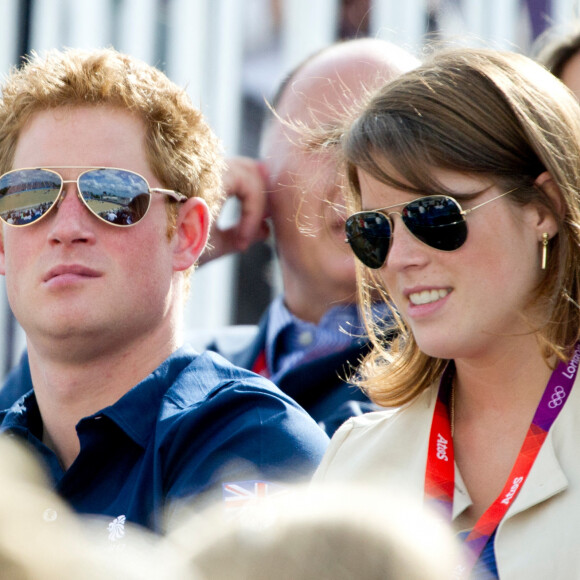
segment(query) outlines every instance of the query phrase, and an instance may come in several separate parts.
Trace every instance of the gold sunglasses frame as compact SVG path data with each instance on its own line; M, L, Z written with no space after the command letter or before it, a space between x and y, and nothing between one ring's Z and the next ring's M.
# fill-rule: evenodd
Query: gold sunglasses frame
M168 196L178 203L186 202L188 197L174 190L159 188L152 188L146 178L138 172L122 168L103 166L43 166L41 167L25 167L11 170L0 175L0 181L6 176L20 171L37 170L43 170L58 175L61 181L60 189L50 208L36 220L26 224L11 224L5 220L0 216L1 221L10 227L22 228L31 226L41 221L48 215L52 213L54 207L58 207L66 195L65 190L65 184L72 183L76 183L76 195L92 216L108 225L120 228L126 228L134 226L141 222L146 216L152 203L148 204L147 209L141 218L133 224L116 224L105 219L97 214L91 209L81 193L79 182L80 178L87 173L97 170L112 170L121 171L135 175L142 178L147 187L149 195L155 193ZM75 180L65 180L61 174L55 169L83 169Z

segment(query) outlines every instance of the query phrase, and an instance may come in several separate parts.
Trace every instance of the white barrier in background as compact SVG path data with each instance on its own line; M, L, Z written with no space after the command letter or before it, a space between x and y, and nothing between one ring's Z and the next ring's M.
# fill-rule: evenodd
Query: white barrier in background
M3 0L0 4L0 23L7 23L7 25L2 27L2 32L0 35L0 73L4 74L7 71L15 64L18 57L17 52L18 48L17 44L18 40L18 16L19 4L18 0Z
M316 51L333 42L336 38L339 4L338 0L293 0L283 2L283 17L281 35L281 41L282 57L281 62L284 72L290 70L299 62Z
M426 19L428 4L428 0L408 0L404 1L382 0L373 0L370 21L372 35L392 42L412 52L416 53L420 50L426 29Z

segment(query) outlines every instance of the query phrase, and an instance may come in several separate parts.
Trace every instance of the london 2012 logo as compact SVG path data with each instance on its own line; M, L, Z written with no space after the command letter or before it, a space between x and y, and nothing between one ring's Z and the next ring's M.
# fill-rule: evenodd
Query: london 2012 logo
M552 410L562 405L566 397L565 389L561 386L556 386L548 403L548 405Z

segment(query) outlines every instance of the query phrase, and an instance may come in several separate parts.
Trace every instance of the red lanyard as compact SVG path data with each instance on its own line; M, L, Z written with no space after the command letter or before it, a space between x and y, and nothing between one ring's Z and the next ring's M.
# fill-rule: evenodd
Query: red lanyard
M259 353L257 357L252 366L251 370L255 373L259 374L267 378L269 378L270 375L268 371L266 357L265 349L262 349Z
M572 360L567 363L561 362L553 372L548 382L515 463L501 493L479 519L465 540L467 548L465 565L457 568L456 578L467 577L487 543L522 487L545 439L551 426L558 416L572 389L580 361L580 343L576 343ZM450 363L443 374L440 384L430 433L425 481L425 500L435 503L451 521L452 517L454 486L454 457L449 414L449 400L454 372L454 364Z

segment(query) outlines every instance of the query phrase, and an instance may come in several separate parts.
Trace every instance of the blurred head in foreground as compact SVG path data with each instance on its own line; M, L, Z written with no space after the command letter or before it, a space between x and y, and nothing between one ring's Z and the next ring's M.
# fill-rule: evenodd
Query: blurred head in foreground
M322 580L449 580L459 555L454 539L447 527L421 506L406 502L398 492L391 495L397 501L385 501L385 491L374 488L326 485L322 487L299 487L285 496L264 500L244 509L234 520L225 521L221 506L211 509L204 514L193 517L168 536L168 541L189 553L192 568L211 580L271 580L297 580L311 578Z
M54 493L49 489L44 473L36 459L28 450L14 439L0 436L0 577L4 580L20 580L29 579L60 580L67 578L78 580L94 580L98 579L117 580L151 580L166 577L176 580L183 578L194 580L195 576L190 571L186 577L180 560L167 551L171 547L160 544L158 540L139 528L126 528L131 540L114 544L103 542L102 526L107 526L107 521L99 519L86 519L78 516Z

